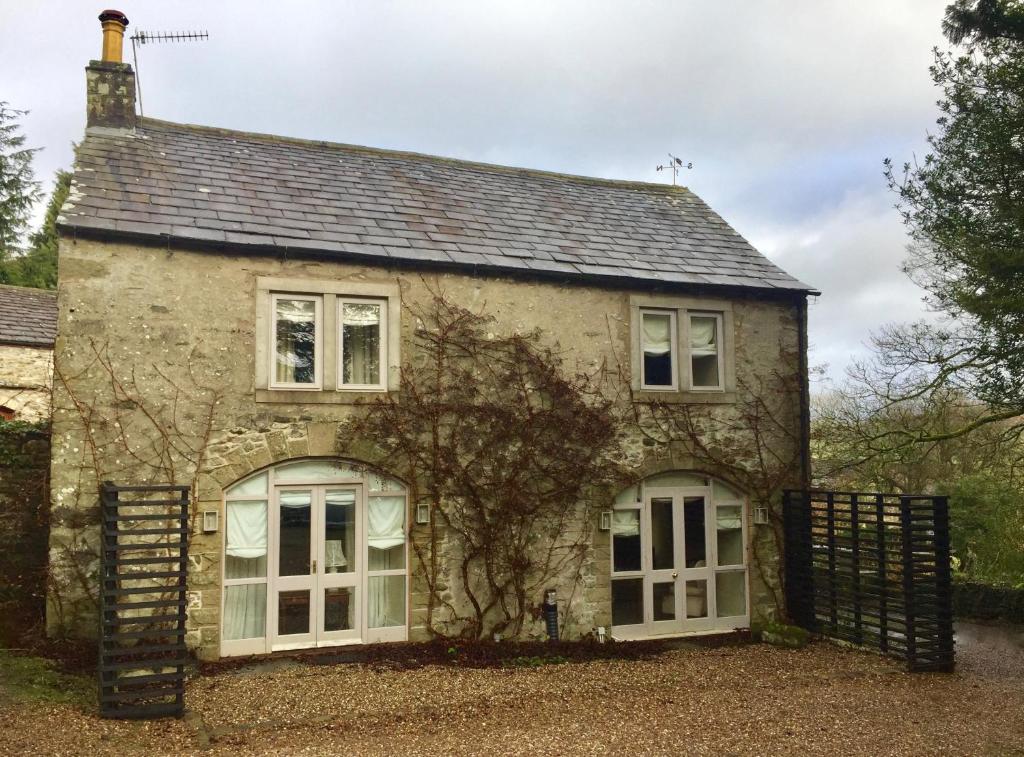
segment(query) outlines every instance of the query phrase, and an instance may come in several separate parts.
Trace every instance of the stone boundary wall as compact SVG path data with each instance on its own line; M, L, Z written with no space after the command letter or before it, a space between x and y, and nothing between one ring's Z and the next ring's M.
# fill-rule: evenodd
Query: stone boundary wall
M14 645L25 632L38 631L44 619L48 545L50 440L48 427L25 424L0 422L0 642Z

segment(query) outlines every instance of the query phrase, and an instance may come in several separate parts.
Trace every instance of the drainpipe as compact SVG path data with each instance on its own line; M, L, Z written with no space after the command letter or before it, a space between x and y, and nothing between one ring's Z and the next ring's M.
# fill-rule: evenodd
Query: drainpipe
M800 381L800 436L801 487L805 492L811 488L810 420L808 348L808 309L807 296L803 295L797 302L798 338Z

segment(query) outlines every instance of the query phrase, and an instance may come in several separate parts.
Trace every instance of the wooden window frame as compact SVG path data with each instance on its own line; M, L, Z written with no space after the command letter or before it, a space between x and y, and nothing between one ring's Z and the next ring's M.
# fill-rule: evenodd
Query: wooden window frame
M629 295L629 310L631 385L634 401L693 404L732 404L736 402L735 323L732 301L711 298L657 295ZM643 385L642 366L643 361L642 342L642 312L653 310L668 310L676 313L676 373L678 382L675 388L650 387ZM691 314L720 316L719 353L720 386L716 388L692 388L692 362L689 347L689 318Z
M679 374L679 344L678 311L674 309L639 307L640 328L639 332L640 336L639 354L640 388L645 391L658 392L678 392L680 387ZM643 317L648 314L657 315L668 315L670 319L670 351L669 349L671 385L651 385L646 383L645 379L643 341Z
M388 305L387 298L371 297L337 296L336 315L337 322L336 361L337 391L369 391L384 392L388 390L386 377L388 370L388 343L389 339L388 324ZM376 304L380 306L379 336L378 377L379 381L374 384L346 384L343 380L343 363L344 347L343 324L343 312L344 304Z
M698 392L725 392L725 375L724 354L725 350L724 327L724 313L720 311L685 310L685 334L683 343L687 357L688 390ZM693 360L695 356L693 350L690 337L690 330L692 326L692 321L694 317L714 318L716 323L716 335L717 339L716 350L719 383L714 386L699 386L695 384L693 373Z
M324 361L323 328L323 296L286 292L271 292L270 297L270 326L267 333L269 340L268 349L270 363L268 367L268 388L275 390L284 390L310 392L323 390ZM274 380L277 366L277 303L282 300L310 301L314 303L314 383L278 382Z
M255 362L254 389L256 402L282 404L349 404L400 390L401 299L399 285L393 280L371 281L350 281L342 279L319 279L258 276L256 280L255 303ZM321 382L319 389L311 389L307 386L279 385L272 383L274 318L272 299L274 295L320 297L322 301ZM339 384L340 343L338 299L359 300L378 300L386 304L382 321L385 331L383 340L386 360L382 360L382 382L379 386L364 388Z

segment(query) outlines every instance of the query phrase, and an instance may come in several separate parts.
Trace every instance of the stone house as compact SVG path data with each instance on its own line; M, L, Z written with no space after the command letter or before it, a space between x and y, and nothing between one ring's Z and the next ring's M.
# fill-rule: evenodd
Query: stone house
M555 582L566 633L635 638L738 629L777 611L772 575L780 556L755 498L734 474L750 455L739 409L768 377L781 376L797 389L783 401L768 443L777 457L794 461L779 485L798 486L807 476L806 299L813 291L764 258L693 193L681 187L587 178L415 154L165 122L135 115L133 71L120 61L119 36L128 20L106 11L105 59L87 67L88 125L77 155L72 192L60 218L58 367L70 380L56 391L53 435L50 629L89 633L95 624L96 490L99 480L192 482L196 518L189 549L189 643L207 658L340 644L425 639L426 586L412 554L428 528L398 475L342 453L338 425L360 411L359 402L396 392L415 328L406 306L426 303L438 289L467 308L485 308L498 329L517 334L537 329L578 365L593 368L618 361L631 385L624 401L697 408L737 456L736 467L713 466L684 445L650 443L633 433L628 451L636 480L580 527L590 535L579 572ZM539 621L521 634L541 635Z
M31 288L0 285L0 418L5 420L44 421L49 419L53 363L53 352L57 323L57 300L55 292Z

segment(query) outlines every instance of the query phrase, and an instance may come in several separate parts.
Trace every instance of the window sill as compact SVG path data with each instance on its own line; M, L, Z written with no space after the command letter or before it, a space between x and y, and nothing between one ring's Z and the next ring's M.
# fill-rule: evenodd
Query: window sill
M633 396L634 401L642 403L687 404L735 404L738 394L734 391L694 391L690 390L676 391L635 390Z
M377 390L326 391L255 389L255 402L260 403L285 404L327 404L350 405L363 401L369 401L386 397L389 392Z

